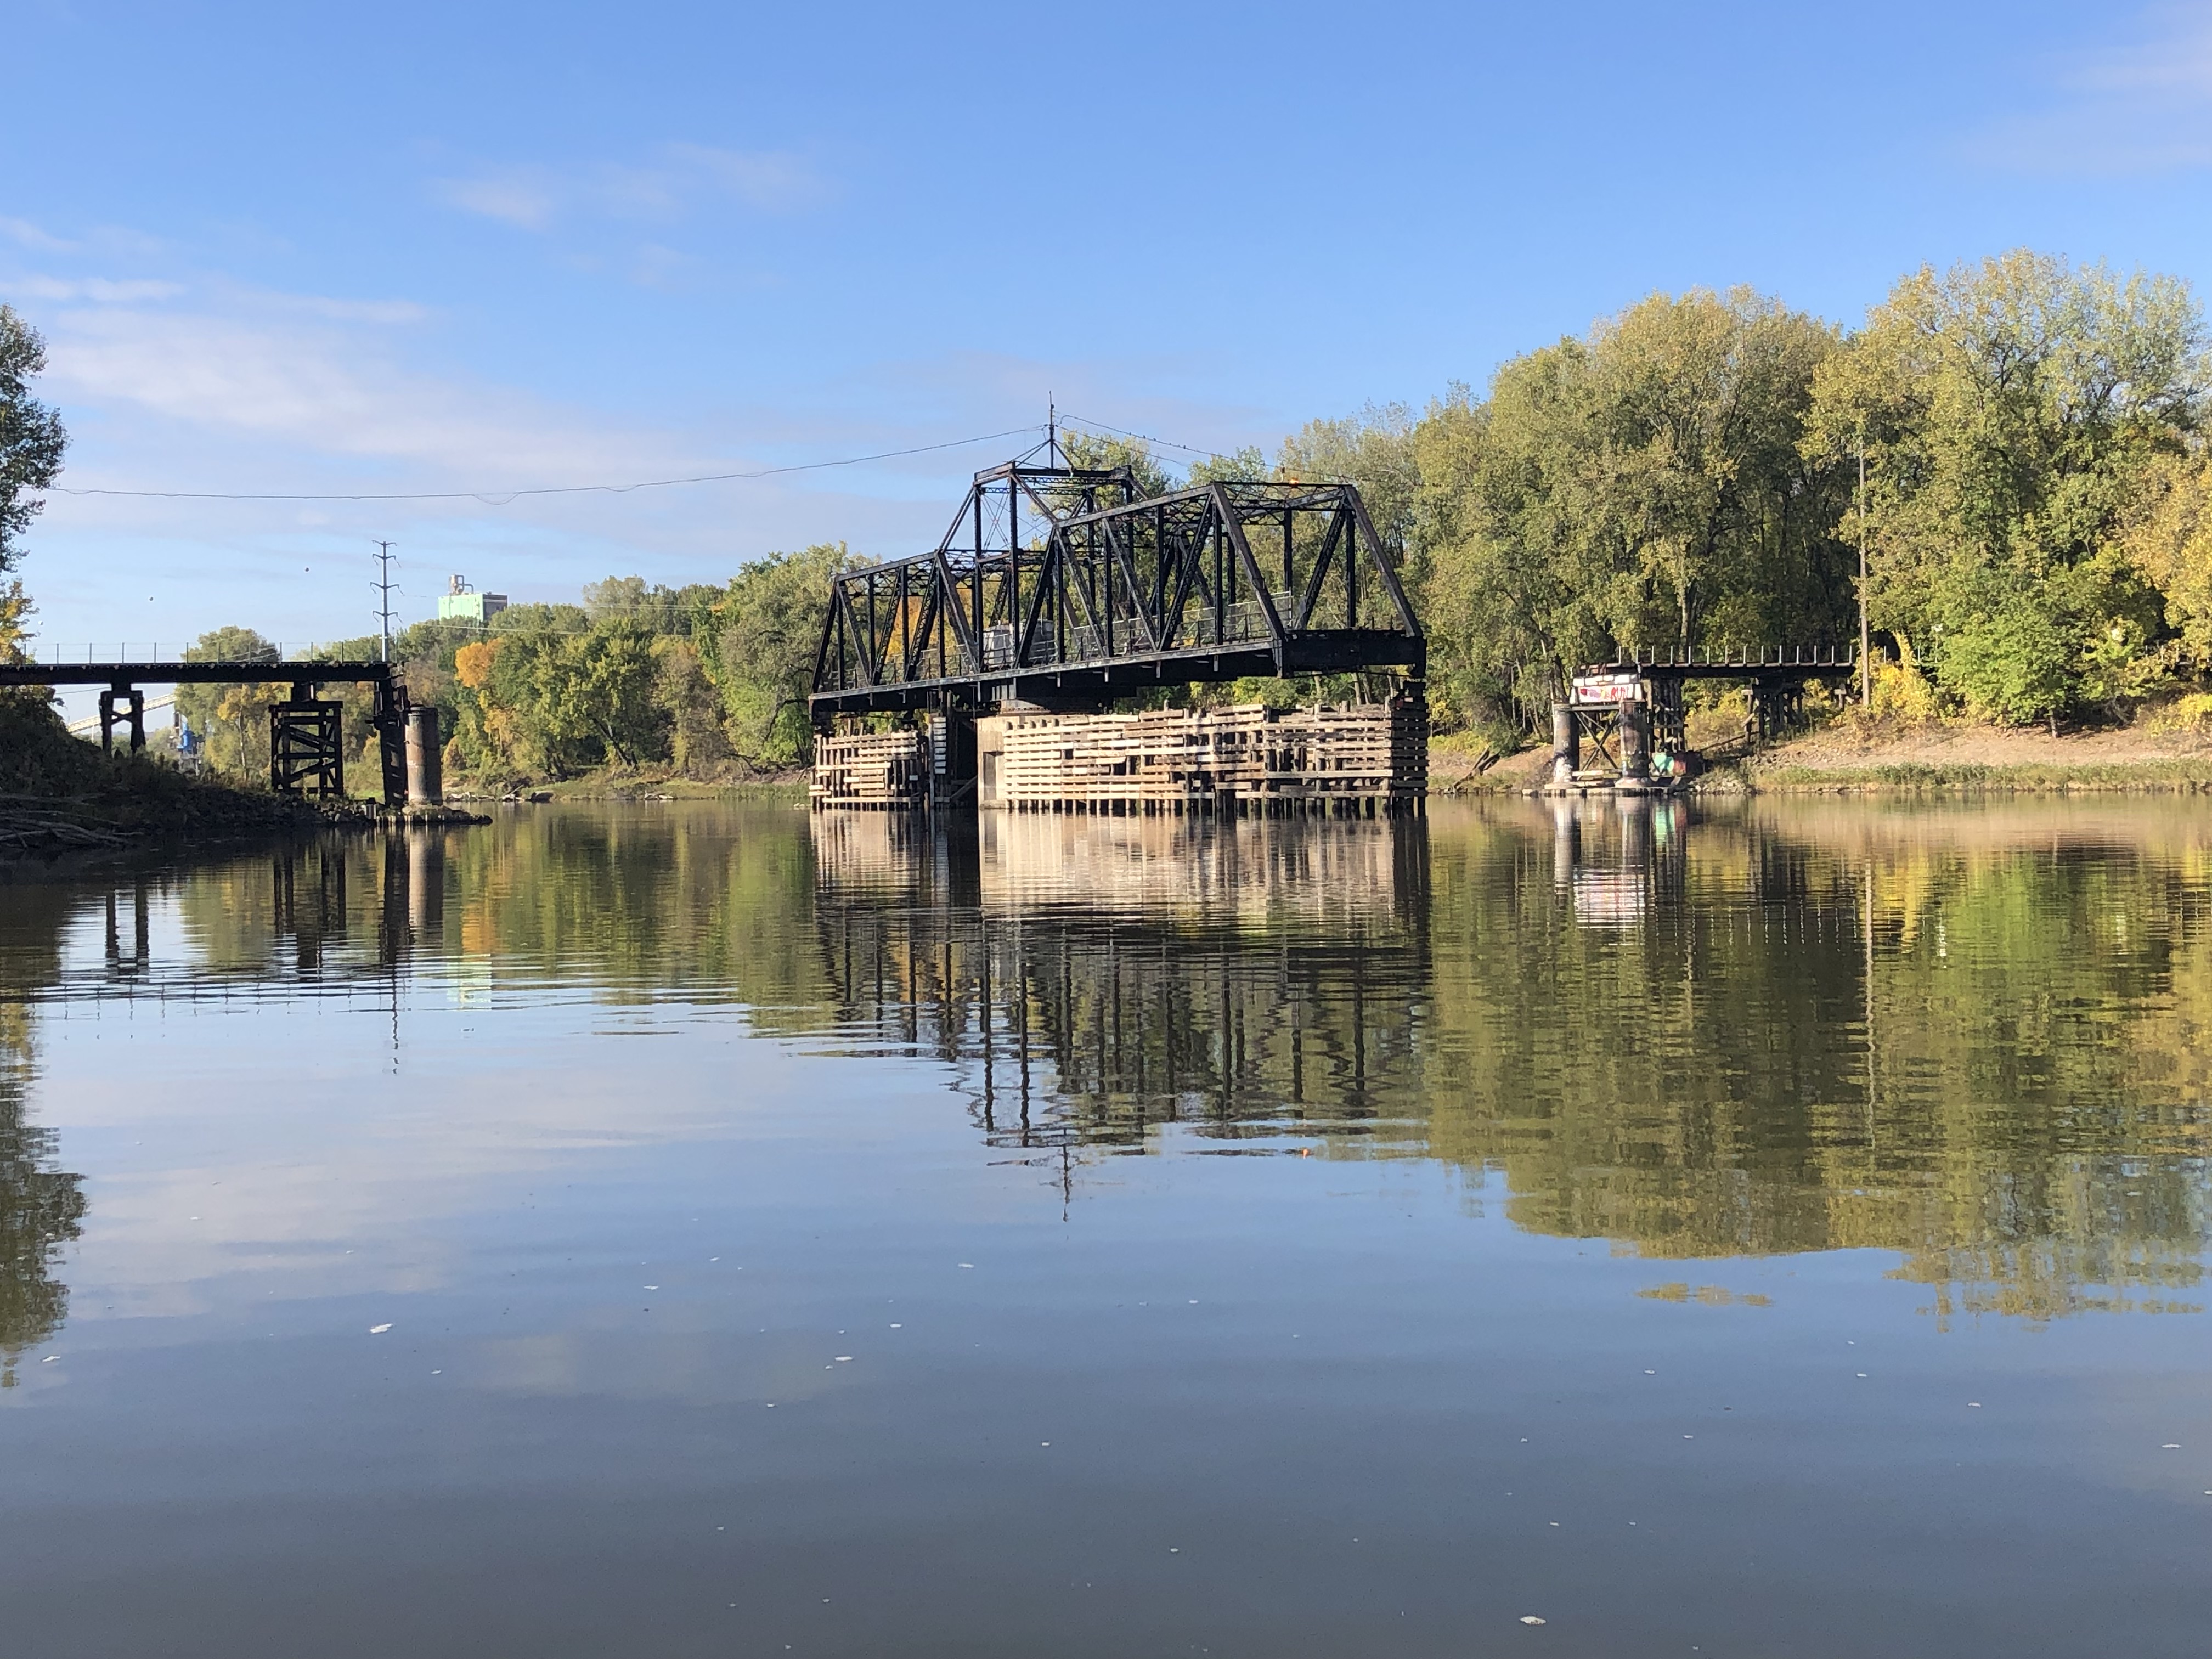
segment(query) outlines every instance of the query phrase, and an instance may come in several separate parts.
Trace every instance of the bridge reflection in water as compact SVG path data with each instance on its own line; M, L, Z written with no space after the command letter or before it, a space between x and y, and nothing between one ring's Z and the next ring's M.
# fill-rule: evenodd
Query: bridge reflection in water
M1335 1134L1389 1133L1388 1115L1412 1083L1414 1011L1426 978L1426 841L1418 820L1329 824L982 815L981 823L886 815L814 815L817 930L845 1034L974 1063L973 1107L994 1144L1139 1149L1162 1124L1184 1125L1193 1150L1302 1150L1284 1138L1325 1125Z
M1428 823L1214 824L1089 818L987 819L980 832L873 815L816 816L816 922L842 1044L941 1057L991 1142L1004 1147L1439 1158L1468 1172L1468 1202L1502 1201L1516 1224L1674 1261L1865 1248L1900 1253L1896 1277L1929 1285L1938 1319L1997 1312L2040 1320L2092 1310L2199 1312L2212 1134L2212 928L2205 832L2156 811L1918 812L1595 801L1474 811Z

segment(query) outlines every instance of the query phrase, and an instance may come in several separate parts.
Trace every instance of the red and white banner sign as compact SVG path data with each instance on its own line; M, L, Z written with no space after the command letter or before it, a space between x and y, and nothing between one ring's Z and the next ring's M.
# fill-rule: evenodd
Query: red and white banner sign
M1576 676L1571 682L1571 702L1577 706L1604 706L1640 701L1642 678L1635 673Z

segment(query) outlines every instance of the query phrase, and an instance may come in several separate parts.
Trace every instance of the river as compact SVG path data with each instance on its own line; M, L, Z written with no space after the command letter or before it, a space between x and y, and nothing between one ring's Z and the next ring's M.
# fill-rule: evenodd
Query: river
M1437 805L1427 821L1296 824L989 817L979 826L720 804L513 808L482 830L326 841L125 880L0 889L0 1644L55 1656L2201 1656L2212 1620L2212 1339L2203 1273L2212 1212L2212 819L2191 799Z

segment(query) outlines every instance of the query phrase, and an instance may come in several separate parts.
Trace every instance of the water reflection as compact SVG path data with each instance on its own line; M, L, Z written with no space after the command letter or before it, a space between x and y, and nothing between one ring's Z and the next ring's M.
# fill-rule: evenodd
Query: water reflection
M1515 1220L1534 1231L1613 1239L1650 1255L1690 1257L1873 1247L1903 1253L1898 1276L1929 1285L1936 1316L1995 1311L2042 1319L2094 1308L2194 1311L2206 1230L2204 1016L2212 1011L2203 833L2190 815L2158 807L1923 810L1761 806L1651 820L1641 908L1583 903L1587 867L1634 884L1638 821L1605 805L1553 824L1553 887L1566 862L1576 925L1547 925L1494 877L1510 864L1510 822L1438 853L1439 887L1491 896L1438 908L1434 1039L1423 1048L1429 1152L1506 1170Z
M1187 1124L1210 1152L1315 1130L1362 1136L1404 1110L1417 1080L1413 1030L1428 970L1426 842L1419 820L1335 824L994 815L957 828L858 813L816 819L817 939L837 997L838 1030L957 1060L985 1134L1024 1146L1070 1137L1089 1146L1140 1149L1161 1123Z
M86 1207L79 1176L55 1170L56 1139L52 1130L26 1121L27 1102L35 1074L32 1023L23 993L31 986L51 982L57 972L58 922L67 907L52 890L16 889L0 908L0 1388L15 1388L23 1353L47 1340L61 1326L67 1311L67 1288L53 1274L61 1248L78 1237ZM121 956L111 900L106 939L118 972L135 969L143 959L143 947L130 959ZM145 937L142 908L138 939Z
M408 998L728 1011L817 1052L902 1055L933 1067L990 1146L1081 1161L1138 1152L1432 1158L1466 1170L1470 1202L1498 1189L1519 1227L1664 1259L1881 1249L1938 1316L2197 1310L2207 1226L2207 1066L2212 1066L2212 845L2198 816L2158 803L1965 809L1595 801L1440 810L1426 820L1317 824L992 816L979 823L720 807L557 811L509 817L489 831L330 840L149 884L10 902L0 1152L8 1352L38 1340L61 1308L49 1264L82 1211L73 1177L47 1174L52 1144L21 1121L32 1034L27 1000L333 995L386 1003L398 1043Z
M1358 1157L1420 1155L1504 1176L1513 1219L1534 1232L1601 1238L1652 1257L1711 1257L1871 1248L1901 1253L1897 1276L1928 1285L1939 1319L1992 1311L2041 1320L2085 1310L2197 1311L2206 1222L2203 1018L2212 1011L2203 839L2186 820L2159 811L1693 810L1688 803L1595 802L1365 826L1206 825L1102 818L988 818L975 838L875 817L817 821L818 939L837 998L836 1029L971 1063L963 1075L987 1134L1131 1150L1163 1122L1185 1126L1187 1150L1304 1150Z

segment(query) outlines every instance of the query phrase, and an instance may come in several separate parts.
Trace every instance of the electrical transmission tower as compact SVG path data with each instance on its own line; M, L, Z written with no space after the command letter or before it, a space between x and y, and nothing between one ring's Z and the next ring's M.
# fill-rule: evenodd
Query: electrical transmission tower
M390 550L392 544L389 540L378 540L374 544L378 549L379 575L370 585L379 590L380 598L379 614L380 621L381 652L380 660L388 664L392 659L392 615L391 597L395 585L389 575L393 557Z

